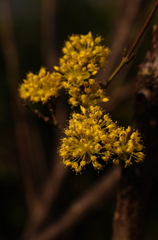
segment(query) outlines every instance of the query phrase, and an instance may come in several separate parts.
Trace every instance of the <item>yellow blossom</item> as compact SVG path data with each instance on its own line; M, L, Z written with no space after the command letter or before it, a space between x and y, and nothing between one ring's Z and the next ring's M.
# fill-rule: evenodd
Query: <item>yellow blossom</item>
M105 67L107 60L107 58L110 52L109 48L105 47L101 45L102 38L100 37L94 38L90 32L86 35L72 35L67 42L66 40L63 50L62 48L63 56L60 58L59 65L54 67L55 70L62 74L63 82L62 84L67 91L70 96L69 103L74 106L83 105L87 107L96 104L101 101L105 102L109 100L108 99L104 92L100 87L95 79L93 79L93 76L96 75L101 68ZM76 88L78 89L76 92Z
M82 88L78 88L71 85L68 89L68 92L70 96L69 101L70 104L74 106L82 105L86 107L87 108L93 105L95 105L99 102L105 102L109 101L109 99L106 95L104 90L99 88L99 87L95 82L93 83L88 85L88 87L83 86Z
M46 69L42 67L39 72L38 74L29 73L28 72L27 77L20 86L19 89L19 93L21 98L27 100L27 99L33 102L38 102L40 101L44 103L51 97L56 97L58 96L58 92L61 87L61 74L55 72L51 73L47 71L46 70Z
M125 129L122 127L118 127L116 123L112 122L110 116L103 111L99 106L90 106L88 110L81 105L81 113L73 113L68 126L65 130L66 137L61 140L61 145L59 151L59 153L63 160L63 164L70 167L77 172L81 171L83 167L87 164L91 163L94 168L100 170L104 167L104 162L111 162L115 165L119 165L120 161L124 161L125 168L134 162L139 162L143 161L144 155L142 151L143 147L140 141L140 137L138 132L133 132L131 136L129 136L130 128Z

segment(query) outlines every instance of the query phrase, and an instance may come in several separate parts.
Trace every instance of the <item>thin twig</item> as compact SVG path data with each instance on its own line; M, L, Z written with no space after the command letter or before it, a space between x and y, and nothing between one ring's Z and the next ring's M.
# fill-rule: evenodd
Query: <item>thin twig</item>
M154 15L154 14L156 11L158 6L158 2L157 1L153 8L141 30L138 36L132 46L127 54L123 54L123 57L119 65L108 79L106 84L106 88L107 86L111 81L118 73L123 67L131 61L134 56L134 51L144 34L151 20Z
M30 110L36 115L40 118L44 120L44 122L48 122L53 125L53 121L48 117L42 114L39 110L35 109L28 104L28 102L24 101L26 100L20 99L23 106L28 108Z
M122 13L118 20L117 18L116 21L117 21L115 25L116 25L115 31L111 31L115 33L114 34L111 38L113 40L111 48L111 53L109 57L108 65L107 66L106 71L102 71L101 75L104 75L99 78L104 79L105 79L104 83L104 85L113 70L116 66L117 62L120 61L120 57L122 57L122 52L127 42L128 37L136 19L138 16L142 4L141 4L143 0L132 0L126 1L128 0L123 0L121 6L121 10L123 7L123 15ZM117 0L116 3L116 7L119 8L120 8L120 0Z
M53 105L49 100L47 103L47 104L49 111L50 112L53 124L58 130L61 130L62 129L56 118L54 108L56 107L53 108L52 104Z
M157 2L153 8L147 19L140 32L138 36L133 44L130 49L127 55L127 59L129 59L129 62L131 58L134 53L134 51L137 46L142 38L147 28L155 13L157 9L158 5L158 0Z

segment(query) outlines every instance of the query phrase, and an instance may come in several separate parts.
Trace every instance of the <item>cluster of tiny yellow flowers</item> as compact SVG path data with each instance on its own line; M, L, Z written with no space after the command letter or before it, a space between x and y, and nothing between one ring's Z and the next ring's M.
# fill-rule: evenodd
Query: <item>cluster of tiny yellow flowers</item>
M122 161L125 167L132 165L135 162L142 162L144 158L143 147L138 131L132 132L130 126L126 129L119 126L111 120L110 116L101 109L97 104L100 102L106 102L109 100L105 93L105 89L102 89L95 77L99 70L105 66L110 52L109 48L105 47L101 45L102 38L98 37L94 38L90 32L86 35L72 35L65 44L62 50L63 54L59 62L59 66L54 66L55 72L51 73L42 67L38 74L28 73L27 77L19 87L20 98L34 102L41 102L45 103L52 97L57 97L61 88L65 89L69 96L69 103L73 106L80 106L81 110L81 113L72 113L72 115L68 125L64 132L66 136L61 141L59 152L65 166L70 166L74 171L79 172L86 166L84 165L91 163L95 169L101 170L105 163L111 162L115 165L118 165Z
M59 89L65 88L68 93L69 97L69 103L74 106L82 105L88 107L102 101L103 102L107 102L108 98L105 93L105 90L101 89L97 81L94 77L100 69L104 67L107 61L107 58L110 52L109 48L105 47L101 45L102 38L100 37L93 38L93 37L90 31L87 35L75 35L71 36L62 49L63 55L60 59L59 66L55 66L54 68L57 72L49 73L46 69L42 67L37 75L32 73L27 74L27 77L20 86L19 91L20 96L22 99L29 100L33 102L38 102L40 101L44 103L47 102L50 97L57 97Z
M116 123L113 122L108 114L104 113L102 109L98 106L90 106L87 110L81 106L81 113L73 113L68 126L65 132L66 137L62 139L62 143L60 148L59 153L63 160L63 164L70 167L77 172L80 172L86 164L92 163L93 167L98 170L102 169L105 163L111 162L115 165L119 164L120 161L124 161L125 167L132 165L134 161L137 162L142 162L144 157L144 153L142 152L143 146L140 142L140 137L137 131L134 132L130 135L131 128L124 129L123 127L118 127Z
M105 47L101 45L102 38L100 37L93 38L93 37L90 31L87 35L74 35L70 37L68 41L66 41L64 46L62 50L63 55L60 59L59 66L55 66L54 69L62 74L63 78L63 86L68 92L70 96L69 103L74 106L82 105L87 107L96 104L101 101L105 102L109 100L108 99L103 90L99 86L95 78L94 77L98 72L101 68L105 67L106 61L107 63L107 58L110 52L109 48Z
M62 85L61 84L61 74L56 72L51 73L44 68L42 67L37 75L32 73L28 73L27 76L27 77L20 86L19 91L20 96L21 98L26 100L28 99L33 102L38 102L40 101L44 103L47 102L50 97L57 97L59 89L61 89Z

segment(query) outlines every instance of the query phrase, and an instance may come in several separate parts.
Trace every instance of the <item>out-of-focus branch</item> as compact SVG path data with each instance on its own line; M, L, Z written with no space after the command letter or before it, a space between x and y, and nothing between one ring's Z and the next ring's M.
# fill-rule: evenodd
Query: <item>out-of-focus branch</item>
M57 196L59 191L67 172L67 169L63 168L63 166L60 161L58 156L54 157L53 156L53 160L50 173L47 178L46 182L43 185L43 191L41 191L40 202L35 202L33 211L31 213L25 228L24 233L22 237L24 239L29 239L31 235L35 234L39 229L45 222L50 215L50 206L52 210L53 203ZM52 70L52 66L56 64L55 34L56 4L56 0L42 0L41 3L41 48L43 60L48 68ZM59 128L59 126L55 118L54 111L55 103L53 107L49 102L48 104L49 110L51 114L52 119L45 118L42 114L35 109L37 115ZM56 133L56 141L60 140L59 139L58 133ZM63 119L66 117L62 115Z
M4 56L8 83L11 99L11 108L14 124L15 135L17 148L19 156L20 167L22 172L22 177L24 182L26 198L29 209L31 211L35 199L38 199L35 191L35 187L32 170L31 163L33 160L32 151L30 141L30 135L27 121L23 111L22 106L19 100L18 95L17 88L18 90L18 84L20 80L19 67L17 52L16 45L15 45L13 29L11 12L9 2L6 0L2 0L0 3L0 33ZM42 152L41 155L42 157Z
M59 220L54 223L49 227L40 232L36 235L30 237L29 240L51 240L55 239L61 235L64 234L65 231L70 229L79 222L86 217L88 213L101 206L101 204L105 204L106 200L107 202L115 192L118 183L120 178L121 172L121 171L120 167L114 167L116 168L112 169L109 173L104 176L79 199L77 200L73 203L71 205L65 213Z
M53 165L52 171L46 182L43 187L43 190L41 194L41 201L39 202L35 202L34 207L34 208L31 213L26 226L23 234L22 239L30 239L32 235L36 234L39 230L40 227L44 224L45 220L49 217L50 213L50 206L52 210L51 212L51 216L53 214L53 210L52 206L54 201L58 195L58 193L65 177L67 173L67 169L64 168L60 161L58 156L57 156L55 157L54 158L55 162Z
M56 7L57 1L55 0L42 0L41 3L41 45L42 57L45 62L48 69L52 70L54 64L55 65L57 61L56 50L55 48L56 46Z
M128 83L120 87L121 88L114 89L110 96L110 100L106 103L106 105L102 103L103 104L101 104L104 109L105 107L106 112L111 112L115 110L122 102L126 101L132 97L135 92L135 85L133 81L131 79Z

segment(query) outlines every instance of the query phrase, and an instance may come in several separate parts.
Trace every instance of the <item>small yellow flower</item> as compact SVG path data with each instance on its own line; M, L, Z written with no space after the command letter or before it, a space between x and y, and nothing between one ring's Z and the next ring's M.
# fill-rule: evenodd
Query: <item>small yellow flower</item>
M72 113L72 117L69 121L69 125L67 129L65 129L65 134L68 136L62 140L62 143L59 152L60 156L63 158L63 162L67 167L67 162L68 160L72 162L73 163L77 163L76 167L75 167L71 165L71 168L75 170L79 167L81 169L87 164L91 162L93 163L94 168L99 169L103 168L102 167L101 163L98 162L97 159L100 155L104 157L105 148L103 144L100 140L102 137L102 135L105 135L104 129L102 129L102 125L106 125L105 121L104 120L101 126L99 123L99 119L102 117L103 113L100 108L99 106L91 107L88 111L83 107L81 105L81 109L82 113L81 114L77 113ZM65 149L66 145L68 150L68 155L65 154Z
M145 155L142 151L144 147L141 143L141 140L139 132L137 131L133 132L129 137L129 133L131 132L131 128L129 126L126 130L122 127L123 128L119 128L118 134L118 138L114 145L115 152L119 157L121 159L125 162L125 167L126 167L133 164L134 160L136 162L142 162L145 156Z
M21 98L27 100L27 99L33 102L38 102L40 101L44 103L47 102L50 97L57 97L59 89L61 89L62 85L61 84L61 77L62 77L60 73L53 72L53 73L48 72L45 68L42 67L37 75L32 73L27 74L27 77L20 86L19 89L19 93Z

